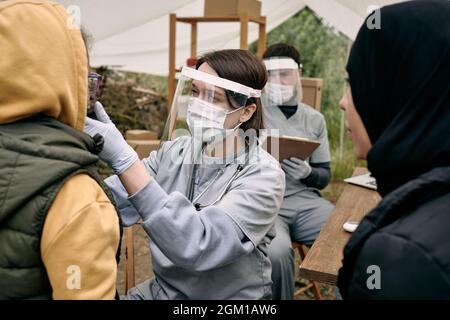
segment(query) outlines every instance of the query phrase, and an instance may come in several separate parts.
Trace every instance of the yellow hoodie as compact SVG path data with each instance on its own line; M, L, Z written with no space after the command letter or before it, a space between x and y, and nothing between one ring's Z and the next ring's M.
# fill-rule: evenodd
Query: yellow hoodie
M49 1L35 1L7 0L0 3L0 124L12 123L37 114L44 114L82 131L86 115L88 66L87 51L79 29L73 29L70 17L63 6ZM48 213L44 226L40 247L42 257L53 291L53 299L113 299L115 295L117 271L115 256L119 241L119 222L115 209L99 185L91 178L83 173L68 180L58 194Z

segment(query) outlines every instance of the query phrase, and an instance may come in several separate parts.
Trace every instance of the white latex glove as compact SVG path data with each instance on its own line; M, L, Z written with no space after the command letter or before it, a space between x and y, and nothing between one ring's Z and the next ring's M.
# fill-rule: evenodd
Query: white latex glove
M289 159L291 160L286 159L282 161L281 165L282 169L286 172L286 174L293 178L297 180L304 179L308 177L311 174L312 170L308 162L294 157L293 157Z
M111 120L100 102L96 102L94 109L98 121L87 117L85 125L84 132L93 137L97 134L100 134L104 140L103 150L99 153L99 157L110 165L118 176L128 169L134 162L140 160L137 154L134 150L125 140L120 132Z

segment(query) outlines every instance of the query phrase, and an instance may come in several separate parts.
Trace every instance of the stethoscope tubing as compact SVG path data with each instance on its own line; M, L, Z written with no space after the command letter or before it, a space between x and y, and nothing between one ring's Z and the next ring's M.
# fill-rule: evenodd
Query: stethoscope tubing
M204 208L215 205L215 204L221 200L228 190L231 184L236 178L240 171L242 171L243 167L240 163L237 168L237 169L226 185L223 189L219 196L218 196L216 200L207 205L203 205L197 202L203 194L205 194L215 180L216 180L220 173L220 170L218 173L215 178L196 198L193 202L196 209L199 211Z

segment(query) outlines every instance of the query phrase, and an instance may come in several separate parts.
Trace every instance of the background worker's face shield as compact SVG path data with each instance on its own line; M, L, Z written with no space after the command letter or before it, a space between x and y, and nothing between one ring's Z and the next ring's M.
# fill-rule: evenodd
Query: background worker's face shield
M294 106L301 102L302 96L302 90L300 73L298 64L292 58L270 58L264 60L268 74L268 81L264 89L263 96L263 103L264 107L289 106Z
M247 100L252 97L260 97L260 91L229 80L214 75L190 68L184 67L181 72L168 121L165 130L164 138L168 140L187 135L192 136L200 141L208 143L224 139L236 129L240 126L240 113L247 104Z

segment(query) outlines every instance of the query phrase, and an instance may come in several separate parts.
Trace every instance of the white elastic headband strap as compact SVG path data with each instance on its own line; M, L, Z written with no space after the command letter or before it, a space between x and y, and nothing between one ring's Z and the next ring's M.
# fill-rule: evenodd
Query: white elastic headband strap
M298 64L291 58L275 58L271 59L265 59L264 61L267 71L285 69L293 69L298 70L299 68Z
M238 83L233 81L215 76L201 71L184 66L181 71L181 75L194 79L199 81L206 82L215 86L217 86L227 90L240 93L248 97L257 97L257 98L261 96L261 90L257 90Z

